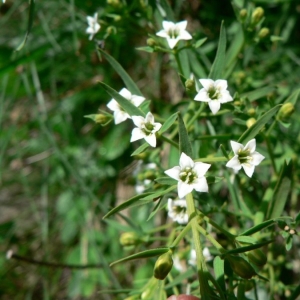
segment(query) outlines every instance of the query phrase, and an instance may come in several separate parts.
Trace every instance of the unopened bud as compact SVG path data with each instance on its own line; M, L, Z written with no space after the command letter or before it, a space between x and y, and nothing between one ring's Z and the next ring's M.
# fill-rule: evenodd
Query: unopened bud
M256 273L252 266L244 259L238 256L233 256L231 255L226 257L228 260L232 269L236 274L245 279L249 279L253 277Z
M250 108L247 112L249 115L250 116L255 116L256 111L255 110L254 108Z
M121 233L120 240L119 239L120 243L123 246L130 246L137 245L140 241L139 235L137 233L133 232L126 232L122 234Z
M112 6L116 8L121 7L122 7L122 3L118 0L107 0L107 4Z
M255 124L256 123L256 119L255 118L251 118L247 120L246 123L247 128L249 128Z
M269 35L270 30L268 28L264 27L259 31L258 36L261 40L262 39L266 37L268 35Z
M255 25L261 21L261 20L264 15L264 9L261 7L257 7L253 12L251 18L251 23Z
M245 9L241 9L239 13L241 20L244 21L247 17L247 10Z
M147 45L151 47L153 47L157 45L156 41L152 38L148 38L147 41Z
M103 113L87 115L85 116L84 117L92 119L92 120L98 124L103 125L101 126L106 126L113 118L113 116L111 114L104 112Z
M283 105L280 109L277 116L279 121L285 121L293 114L295 109L293 104L289 102L284 104Z
M250 262L259 267L261 267L265 265L267 261L267 257L266 256L261 249L255 249L248 252L248 258Z
M117 31L116 27L112 26L109 26L109 28L108 26L106 30L107 34L111 35L112 34L116 34L117 32Z
M164 280L169 273L172 268L173 264L172 253L173 252L169 251L159 256L155 264L154 269L154 277L161 280Z
M193 79L187 79L185 82L185 86L187 90L192 91L196 90L195 89L195 83Z

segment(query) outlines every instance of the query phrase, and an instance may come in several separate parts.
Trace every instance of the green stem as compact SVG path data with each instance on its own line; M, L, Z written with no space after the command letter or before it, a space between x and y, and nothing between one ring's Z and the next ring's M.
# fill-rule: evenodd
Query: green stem
M174 53L174 55L178 66L179 74L181 75L185 75L183 73L183 69L180 61L179 56L177 52Z
M191 222L189 222L180 233L173 242L170 247L171 248L176 247L182 239L187 233L191 228Z
M197 261L197 270L198 278L200 286L200 294L202 300L209 300L214 298L211 294L211 290L208 281L208 273L207 268L203 254L201 245L200 236L198 230L197 212L195 207L193 197L191 193L186 196L187 206L187 210L192 229L193 239L196 253Z
M200 115L204 109L205 107L205 103L202 102L198 110L197 111L192 117L189 121L187 125L187 126L188 131L194 122Z
M163 140L172 145L178 149L179 149L179 147L178 143L177 143L170 139L162 135L158 136Z
M266 145L267 143L267 148L270 158L273 169L276 175L278 175L277 168L276 169L275 159L273 153L271 144L269 139L269 135L265 135Z
M207 158L203 158L195 159L195 162L203 162L208 163L208 162L212 163L217 162L224 162L229 160L225 157L205 157Z

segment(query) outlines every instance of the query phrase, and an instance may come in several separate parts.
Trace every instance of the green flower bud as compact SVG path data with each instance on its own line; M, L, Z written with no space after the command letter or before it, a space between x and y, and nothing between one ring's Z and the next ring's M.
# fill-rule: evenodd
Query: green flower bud
M159 256L155 264L154 269L154 277L161 280L164 280L172 268L173 264L172 253L173 252L169 251Z
M84 116L84 117L92 119L94 122L103 126L105 126L110 123L110 122L113 118L114 117L110 114L105 112L102 113L102 112L98 114L93 114Z
M278 120L282 121L286 121L294 112L295 109L293 104L289 102L284 104L283 105L280 109L277 116Z
M196 90L195 87L195 83L193 79L187 79L185 82L185 86L187 90L191 91L195 91Z
M264 15L264 9L261 7L257 7L253 12L251 18L251 23L255 25L260 22Z
M265 265L267 261L267 257L266 256L261 249L255 249L250 251L249 251L247 255L250 262L259 267L261 267Z
M246 112L250 115L248 116L253 116L251 117L255 116L256 112L254 108L251 108Z
M157 45L157 42L152 38L148 38L147 41L147 45L151 47L153 47Z
M251 264L241 257L237 256L229 256L225 257L227 258L229 262L232 269L236 274L245 279L249 279L253 277L256 273L252 266L250 265Z
M246 9L241 9L239 13L241 20L242 21L243 21L247 18L247 14L248 14Z
M117 32L117 31L116 27L112 26L109 26L109 28L108 26L106 30L107 34L111 35L112 34L116 34Z
M266 37L268 35L269 35L270 30L268 28L264 27L259 31L258 36L261 40L262 39Z
M144 291L143 292L141 295L141 299L144 300L152 299L153 289L149 288Z
M247 120L246 123L247 128L249 128L255 124L256 123L256 119L255 118L251 118Z
M122 234L121 233L120 240L119 239L120 243L123 246L130 246L137 245L140 241L139 235L137 233L133 232L126 232Z

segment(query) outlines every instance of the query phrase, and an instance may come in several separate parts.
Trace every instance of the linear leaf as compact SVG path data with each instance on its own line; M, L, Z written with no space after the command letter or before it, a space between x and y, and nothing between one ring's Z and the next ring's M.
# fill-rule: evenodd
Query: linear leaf
M300 89L295 90L289 97L288 97L284 103L288 103L289 102L295 105L296 103L300 93Z
M136 95L142 96L142 94L141 92L135 83L132 79L119 63L111 56L100 48L96 49L104 56L114 69L119 75L122 79L128 90L132 93Z
M172 178L168 177L159 177L161 178L156 178L155 181L156 182L162 185L172 185L176 184L176 180Z
M246 98L251 102L261 98L267 95L275 90L275 86L268 86L266 87L260 88L253 91L244 93L240 95L241 98L245 97Z
M192 149L188 134L184 122L180 113L178 113L179 132L179 141L180 153L184 152L186 155L192 158Z
M281 106L282 105L277 105L268 111L264 114L257 120L255 124L245 131L239 139L238 141L239 143L243 143L250 140L255 137L264 126L276 113Z
M112 98L116 100L123 109L131 116L145 116L144 112L134 105L132 103L122 96L116 91L104 83L103 82L99 82L101 86Z
M138 155L139 154L145 151L149 146L149 144L147 143L145 143L143 144L134 151L131 155L132 156Z
M174 185L172 186L167 189L158 191L142 198L141 200L143 201L147 201L155 199L160 197L175 189L177 186L178 185Z
M159 133L162 133L166 131L173 125L176 120L178 116L178 112L176 112L176 113L172 115L165 121L160 130Z
M215 275L216 280L223 291L225 292L225 288L224 271L224 260L223 260L218 256L216 256L213 262L214 269Z
M261 248L261 247L270 243L274 242L273 240L270 240L262 242L256 244L252 244L248 246L241 247L230 250L223 253L222 252L222 256L225 256L229 254L237 254L242 253L256 249Z
M221 26L218 47L215 59L208 77L214 80L221 79L223 74L224 66L225 68L226 42L226 36L225 25L224 27L223 22L222 20Z
M163 248L159 248L147 250L134 254L116 261L111 263L110 266L112 266L119 263L137 259L147 258L161 255L169 251L171 249L167 247L161 247Z

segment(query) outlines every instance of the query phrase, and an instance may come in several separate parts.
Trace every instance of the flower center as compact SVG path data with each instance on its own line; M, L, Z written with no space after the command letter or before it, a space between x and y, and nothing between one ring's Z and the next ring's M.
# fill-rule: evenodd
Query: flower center
M248 149L241 150L241 148L238 152L238 158L241 164L245 163L249 163L252 159L252 157L250 155L250 150Z
M208 93L210 99L213 100L218 100L220 96L220 92L218 88L217 90L216 88L212 86L212 87L209 88Z
M175 39L178 37L180 32L179 29L175 28L170 28L168 31L168 36L169 34L170 38Z
M191 184L195 181L196 178L197 180L197 175L193 170L192 168L188 168L184 169L184 170L180 172L179 176L180 180L186 183Z
M153 132L154 126L152 123L144 123L143 130L146 135L149 135Z
M182 206L176 206L172 209L174 210L175 214L180 215L178 214L184 215L186 212L186 207Z

